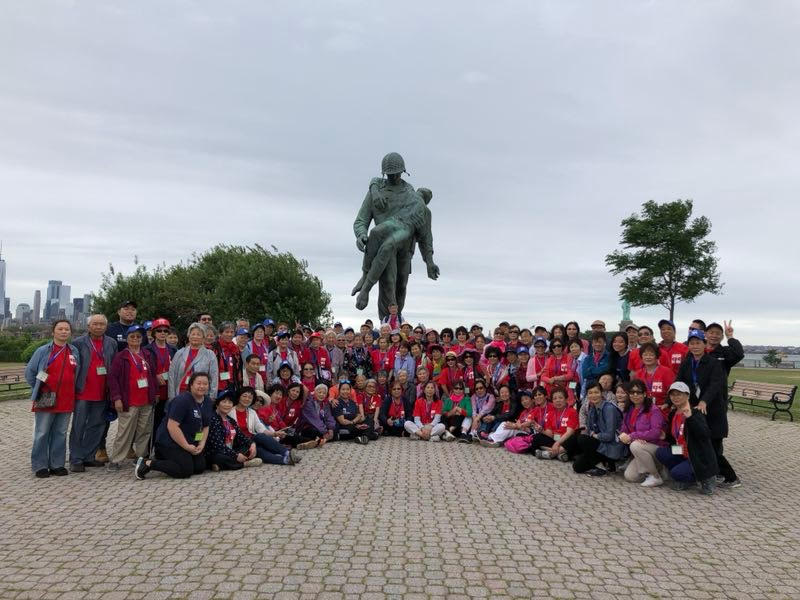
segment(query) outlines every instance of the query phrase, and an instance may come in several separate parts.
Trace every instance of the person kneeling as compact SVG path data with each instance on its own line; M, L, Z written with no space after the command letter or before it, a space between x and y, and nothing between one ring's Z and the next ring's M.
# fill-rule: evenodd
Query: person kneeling
M247 466L256 466L262 464L262 460L257 457L257 449L256 444L243 434L234 418L230 414L234 406L230 392L226 391L215 400L215 411L212 415L209 430L209 441L207 450L212 470L237 470Z
M592 476L602 476L616 469L616 461L627 456L628 448L618 440L617 435L622 423L622 414L615 402L605 397L603 388L599 382L588 385L586 398L589 406L585 433L580 434L577 441L577 455L572 469L577 473L586 473ZM596 466L601 461L607 468Z
M374 441L378 437L371 426L366 422L362 406L354 400L350 383L342 380L339 385L338 403L332 412L337 422L336 440L351 439L358 443L366 445L370 439Z
M490 433L487 440L482 440L480 445L491 447L501 447L505 441L519 435L529 434L536 421L535 419L536 409L534 405L532 396L530 390L522 390L519 394L522 410L516 420L503 420L494 431Z
M425 386L423 391L424 395L416 400L413 413L414 420L405 422L405 428L412 440L441 441L441 436L445 430L445 425L441 423L442 407L442 401L437 398L437 384L430 380Z
M692 408L689 401L690 391L687 384L679 381L672 384L669 390L669 398L673 406L669 428L671 446L657 448L655 456L668 469L673 482L673 489L684 490L690 488L699 480L701 485L701 493L707 495L713 494L717 475L719 471L717 459L711 440L711 433L705 416L698 408Z
M301 450L322 446L333 439L336 423L331 412L331 406L327 400L328 388L327 384L321 383L314 388L314 393L307 398L304 403L295 427L297 436L300 441L296 447Z

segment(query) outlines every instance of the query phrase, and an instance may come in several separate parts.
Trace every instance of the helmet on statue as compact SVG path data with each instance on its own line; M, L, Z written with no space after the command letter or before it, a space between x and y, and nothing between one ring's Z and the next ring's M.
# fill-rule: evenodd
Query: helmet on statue
M383 157L381 166L382 174L388 175L395 174L399 174L405 172L405 167L404 160L400 154L395 152L390 152Z

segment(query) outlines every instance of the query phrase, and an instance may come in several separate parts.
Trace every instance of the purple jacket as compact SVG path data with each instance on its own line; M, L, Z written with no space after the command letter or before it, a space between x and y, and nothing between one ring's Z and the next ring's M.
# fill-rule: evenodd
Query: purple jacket
M298 431L313 429L320 435L324 435L327 431L335 429L335 421L332 415L329 402L323 402L321 407L315 399L311 397L304 402L296 427Z
M665 429L666 423L662 411L653 404L650 409L648 412L639 411L635 423L631 422L633 415L634 406L630 407L624 416L621 431L630 435L633 440L640 440L661 446L667 446L666 440L661 438L661 434Z
M115 401L122 400L124 411L129 410L129 377L131 365L131 353L126 349L117 353L112 360L111 367L108 378L108 383L112 408ZM150 353L140 352L147 362L148 393L149 403L154 403L158 393L158 385L155 373L156 369Z
M482 417L491 413L495 406L495 397L490 393L488 393L482 397L479 397L474 393L471 398L472 404L472 415L478 417Z

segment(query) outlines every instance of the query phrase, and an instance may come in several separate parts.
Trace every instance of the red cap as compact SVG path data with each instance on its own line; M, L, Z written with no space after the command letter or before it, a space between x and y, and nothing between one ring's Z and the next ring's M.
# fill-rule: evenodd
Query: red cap
M320 332L313 332L309 337L309 339L315 338L322 339L322 334L321 336Z
M151 329L155 329L159 327L164 327L168 328L170 327L170 323L167 319L163 318L160 318L153 320L151 325Z

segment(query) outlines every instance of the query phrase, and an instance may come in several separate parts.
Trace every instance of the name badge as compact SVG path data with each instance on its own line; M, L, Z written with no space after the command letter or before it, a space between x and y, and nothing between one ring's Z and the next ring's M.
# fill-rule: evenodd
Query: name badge
M96 369L96 374L99 375L105 375L107 374L107 370L105 366L98 366Z
M357 375L363 375L364 371L363 368L357 368Z
M165 373L161 373L160 375L164 381L167 381L169 378L168 372L163 372Z
M185 380L185 385L188 386L190 381L191 376L187 376Z
M202 441L202 431L200 432L195 433L194 437L194 441L198 441L196 442Z
M220 373L220 380L222 381L226 381L230 379L230 373L226 371L227 372L224 372Z
M683 455L683 449L681 445L677 444L671 446L671 451L673 455Z
M568 384L569 389L573 389L574 390L577 386L576 382L572 381Z
M148 386L148 380L145 378L138 378L137 381L138 388L142 389L143 388L147 388Z
M265 372L266 370L266 366L264 365L260 365L259 367L259 371L261 372Z
M554 434L553 437L554 441L559 442L561 438L561 435L559 434Z
M38 380L42 382L46 382L48 378L48 373L43 370L42 370L37 373L36 378Z

